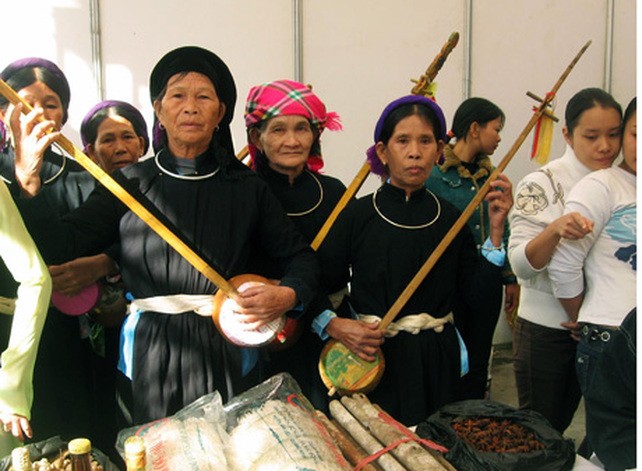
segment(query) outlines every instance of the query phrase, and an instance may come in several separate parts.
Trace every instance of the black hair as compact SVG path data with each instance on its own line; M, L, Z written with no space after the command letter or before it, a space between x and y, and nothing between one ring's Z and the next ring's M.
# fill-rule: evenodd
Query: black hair
M630 119L631 119L636 112L636 97L634 97L629 103L626 108L623 119L622 124L622 128L623 130Z
M478 97L472 97L461 103L454 115L451 129L454 137L458 140L465 140L471 126L475 122L482 126L491 121L501 117L502 127L505 121L505 114L497 105L486 99Z
M569 101L566 107L565 114L565 124L569 134L572 134L581 117L584 112L597 106L604 108L611 108L616 110L622 118L622 110L621 106L609 93L599 88L586 88L576 93Z
M104 120L111 116L119 116L129 121L137 136L143 138L144 142L143 155L147 152L149 144L149 139L144 119L132 109L117 103L115 103L107 107L101 109L92 115L90 119L82 123L80 131L83 142L94 144L97 138L98 133L98 129Z
M435 112L428 106L417 103L406 103L396 108L386 116L385 120L382 127L378 141L383 142L384 145L387 145L394 132L396 125L405 118L415 115L420 116L433 126L434 134L437 139L445 130L441 130L440 122Z
M55 75L45 67L26 67L18 70L5 80L7 84L17 92L39 81L41 81L56 93L61 101L63 112L62 124L66 123L68 116L68 109L70 97L69 93L68 84L62 82L61 78ZM10 102L3 96L0 96L0 109L5 110Z

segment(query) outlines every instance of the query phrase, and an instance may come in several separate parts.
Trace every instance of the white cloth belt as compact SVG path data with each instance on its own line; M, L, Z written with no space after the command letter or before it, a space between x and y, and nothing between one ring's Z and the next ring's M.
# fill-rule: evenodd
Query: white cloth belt
M15 305L16 299L14 298L9 298L0 296L0 314L13 315L15 310Z
M147 312L151 311L166 314L179 314L189 312L195 312L201 316L208 317L212 315L213 311L213 295L197 295L179 294L177 295L159 296L139 299L135 299L129 306L129 312L134 313L138 311Z
M454 314L451 312L445 316L440 318L435 318L426 313L405 316L395 322L391 322L384 333L384 337L394 337L401 331L409 332L414 335L418 334L420 331L432 329L438 333L442 332L446 323L454 323ZM368 323L379 322L383 319L374 315L358 314L358 319Z
M347 286L341 290L336 292L329 295L328 294L328 298L332 306L333 310L336 310L341 304L344 298L348 295L349 291Z

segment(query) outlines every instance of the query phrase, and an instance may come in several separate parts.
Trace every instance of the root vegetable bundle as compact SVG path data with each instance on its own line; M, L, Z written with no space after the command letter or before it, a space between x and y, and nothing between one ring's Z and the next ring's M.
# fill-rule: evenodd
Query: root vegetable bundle
M350 453L347 457L353 465L360 467L367 462L362 459L364 454L378 457L371 463L386 471L411 470L411 471L450 470L454 469L439 453L420 444L421 439L400 423L396 421L376 405L372 404L364 394L355 394L351 396L345 396L330 403L330 411L334 419L339 425L359 447L363 449L364 453Z

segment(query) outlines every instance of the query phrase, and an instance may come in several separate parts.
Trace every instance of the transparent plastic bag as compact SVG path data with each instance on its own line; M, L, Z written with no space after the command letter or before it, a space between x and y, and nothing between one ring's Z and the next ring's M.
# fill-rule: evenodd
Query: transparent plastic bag
M227 454L230 470L239 471L268 471L272 470L287 471L343 471L351 468L322 425L314 417L314 408L304 396L295 380L286 373L281 373L229 401L225 408L229 438Z
M142 425L125 429L118 433L116 448L124 459L124 443L127 438L133 435L141 436L145 441L147 470L176 470L181 469L197 471L225 471L229 469L225 453L227 438L225 430L225 416L219 391L215 391L198 399L172 416Z

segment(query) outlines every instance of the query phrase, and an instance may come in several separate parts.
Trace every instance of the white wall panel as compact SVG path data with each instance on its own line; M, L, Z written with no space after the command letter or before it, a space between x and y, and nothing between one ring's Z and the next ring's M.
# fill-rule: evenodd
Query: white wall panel
M341 115L345 130L340 133L324 133L323 144L327 173L340 176L347 185L365 160L365 151L373 142L373 133L376 121L386 104L397 97L409 94L414 84L410 81L420 77L453 31L462 31L463 11L460 2L443 2L408 0L389 2L327 0L304 2L304 80L312 84L327 105ZM460 101L463 58L462 39L451 55L437 78L437 101L447 109L452 109ZM379 185L375 177L371 175L361 191L361 195Z

